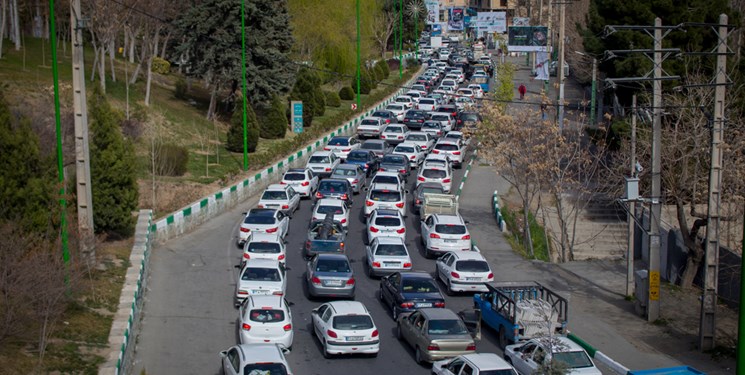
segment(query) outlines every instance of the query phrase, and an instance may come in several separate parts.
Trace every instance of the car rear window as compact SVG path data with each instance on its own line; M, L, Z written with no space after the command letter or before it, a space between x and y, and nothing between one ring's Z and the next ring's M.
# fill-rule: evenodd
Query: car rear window
M408 136L407 136L406 140L415 141L427 141L427 137L425 135L417 134L412 134Z
M374 326L372 320L369 316L365 315L341 315L333 318L333 328L340 330L361 330L372 329Z
M464 225L448 224L438 224L434 227L436 232L442 234L449 234L453 235L464 234L466 233L466 228Z
M372 184L378 183L389 184L399 184L399 181L397 177L393 176L386 176L380 175L373 178Z
M375 255L384 256L406 256L407 254L405 247L402 245L384 244L378 246L375 252Z
M465 326L462 321L453 319L449 319L445 320L430 320L428 323L428 334L433 335L452 335L467 334L468 332Z
M395 101L399 103L409 103L411 100L411 98L399 98L401 97L397 98L396 99Z
M387 202L397 202L401 200L400 192L396 191L384 190L373 190L370 195L370 199L374 201Z
M430 118L432 118L432 120L441 121L447 121L449 120L448 116L444 115L434 115Z
M287 375L288 373L286 367L281 363L257 363L255 364L249 364L244 367L243 375L253 375L257 374L264 375Z
M440 194L441 194L444 192L442 188L428 187L426 187L422 189L421 195L429 193Z
M349 264L346 260L338 259L321 259L317 262L315 271L318 272L344 273L348 273L351 272Z
M457 271L470 272L489 272L489 267L487 261L477 260L461 260L456 263L456 267L455 267Z
M388 110L395 111L399 111L403 110L403 106L397 105L391 105L385 108Z
M257 215L248 215L244 220L244 224L248 224L271 225L275 223L275 220L273 216Z
M390 117L390 113L386 112L376 111L375 113L374 111L372 115L376 117L386 118Z
M361 147L362 149L371 150L381 150L383 149L383 145L382 143L374 142L365 142Z
M435 149L445 151L458 151L459 149L459 147L458 146L454 144L445 143L442 143L435 145Z
M466 115L462 115L461 119L464 121L478 121L478 115L474 114L464 114Z
M553 359L559 362L565 363L569 369L580 368L592 367L593 365L587 355L584 351L571 351L567 352L561 352L553 354Z
M333 175L338 176L346 177L347 176L356 176L357 172L353 169L344 168L334 169Z
M311 156L309 160L309 163L328 163L331 161L330 160L329 156Z
M433 169L424 169L422 172L422 176L426 178L435 179L443 179L447 176L447 172L445 170Z
M249 313L249 318L251 321L267 323L278 322L284 321L285 317L284 311L276 309L252 309Z
M420 99L420 100L419 104L422 105L422 104L427 105L433 105L435 104L435 100L431 99Z
M384 132L389 133L403 133L403 129L401 127L397 126L390 126L385 128Z
M394 150L394 152L409 153L415 153L415 149L414 147L404 146L397 146Z
M342 214L343 210L341 206L336 206L322 205L317 208L316 212L319 214L328 214L330 213L335 215L338 214Z
M347 157L347 161L367 161L369 155L365 152L351 152Z
M361 122L362 125L379 125L379 122L375 120L366 119Z
M247 281L270 281L275 282L282 281L278 270L274 268L246 268L240 280Z
M398 155L386 155L382 158L381 163L386 164L402 164L407 162L407 160L404 156Z
M422 125L422 129L431 129L440 130L442 127L443 126L439 123L434 123L428 122L430 123L425 123Z
M439 289L434 285L432 281L428 280L418 279L404 279L402 283L402 291L405 293L434 293L439 292Z
M339 242L333 239L327 240L316 240L312 241L310 247L310 251L321 253L336 253L341 252L341 248Z
M318 190L325 192L336 193L346 193L348 187L343 182L339 181L330 181L326 180L321 182Z
M247 248L247 252L251 253L264 254L276 254L281 252L280 246L278 243L262 242L250 242Z
M286 192L284 191L265 191L260 199L265 200L285 200L287 199Z
M286 173L283 179L285 180L292 181L300 181L305 180L305 175L301 173Z
M345 146L349 145L349 140L346 138L334 138L329 141L328 145L333 146Z
M377 217L375 221L375 224L381 226L401 226L401 222L399 218L393 217Z

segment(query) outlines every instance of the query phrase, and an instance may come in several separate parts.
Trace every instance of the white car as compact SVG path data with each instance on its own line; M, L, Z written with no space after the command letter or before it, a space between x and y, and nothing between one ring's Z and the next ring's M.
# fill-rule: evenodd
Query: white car
M411 91L419 92L422 95L426 95L426 93L427 91L425 86L421 84L416 84L411 86ZM425 71L425 75L427 74Z
M493 273L488 263L481 253L474 251L461 251L457 252L450 252L437 259L435 271L437 276L446 286L446 293L451 294L454 292L487 292L489 291L485 283L491 282L495 279Z
M377 237L371 241L370 246L366 246L366 262L368 275L372 278L396 272L410 271L412 267L412 262L407 248L405 244L405 240L399 237Z
M429 152L432 148L434 144L435 140L431 135L424 132L410 132L408 136L405 138L404 143L412 143L417 145L425 152Z
M402 104L397 103L395 104L391 104L387 106L386 106L385 110L391 112L395 115L398 122L402 122L404 120L405 114L408 109Z
M333 198L323 198L318 200L313 208L311 220L323 220L328 213L333 214L333 220L339 222L345 230L348 228L349 220L349 211L346 204L342 200Z
M430 254L440 255L450 251L470 251L472 247L471 244L471 237L464 221L460 215L450 215L434 214L424 218L421 222L421 240L424 246L425 257L429 257Z
M361 144L357 138L348 136L336 136L332 137L324 148L325 151L331 151L335 153L337 157L344 161L349 153L350 152L359 149Z
M425 158L423 163L423 167L433 167L446 168L450 169L452 175L452 163L448 156L440 154L430 153Z
M271 184L264 191L257 205L258 208L266 208L277 209L284 214L292 218L293 213L299 208L300 202L300 196L290 185L276 184Z
M365 201L364 214L367 218L375 209L389 209L398 210L402 216L405 216L405 193L400 189L400 185L390 184L383 184L373 183L369 189Z
M245 344L243 345L237 345L220 352L222 372L227 375L264 374L293 374L282 351L286 350L277 345L263 344Z
M399 190L405 190L405 182L401 176L397 171L378 171L373 177L371 181L370 186L371 187L375 184L395 184Z
M460 355L456 357L434 362L432 366L432 375L484 375L517 375L515 369L507 362L494 353L475 353L471 354Z
M434 167L429 165L421 167L417 176L416 186L422 183L429 182L438 183L442 186L445 193L448 194L451 192L452 186L452 174L449 168Z
M414 143L405 142L400 144L395 147L392 153L405 156L409 159L411 168L413 169L419 167L423 161L424 157L424 153L420 146Z
M312 311L313 334L318 338L323 347L323 355L327 358L339 354L366 354L377 357L380 347L379 333L373 320L368 310L361 302L353 301L333 301L321 305Z
M531 375L546 361L552 361L563 362L568 367L565 373L571 375L601 375L602 373L595 365L585 350L580 346L569 338L562 336L552 336L532 339L526 342L507 346L504 351L505 358L521 375Z
M418 91L411 90L407 92L406 91L406 96L409 96L413 101L415 106L424 95L423 93Z
M476 102L472 98L464 96L458 96L455 100L455 104L458 109L462 111L472 110L475 106L476 108Z
M443 126L443 131L447 132L452 130L452 129L455 124L455 120L451 113L443 112L432 112L430 118L431 121L439 121Z
M456 84L461 82L459 76L451 71L451 72L445 75L444 80L452 80L456 82L455 88L456 87L457 89L458 85Z
M446 62L442 62L442 61L440 62L436 62L434 65L435 69L436 67L441 74L448 65Z
M277 261L265 259L257 259L246 262L242 268L236 285L235 302L235 306L240 306L248 296L263 295L274 295L281 296L285 295L286 289L286 270L283 264Z
M284 264L286 263L286 250L284 241L275 233L260 233L251 233L243 248L243 253L241 267L243 267L248 260L263 259L275 260Z
M440 101L445 101L449 99L452 94L452 89L447 90L439 89L439 88L433 91L433 95L438 95L443 99Z
M484 92L482 87L478 84L469 84L467 87L473 91L475 99L479 99L483 98Z
M456 141L460 143L462 148L464 141L464 134L460 131L450 131L442 138L445 140L451 140Z
M342 162L333 151L315 151L310 157L306 165L306 168L311 169L320 178L329 176L334 168Z
M411 97L407 95L401 95L397 97L396 97L394 101L394 102L402 105L407 109L412 109L415 103L414 99Z
M461 97L467 97L473 99L475 95L473 91L469 88L461 88L456 91L456 95L460 96Z
M406 137L410 132L407 126L399 124L392 124L387 126L386 126L380 136L381 139L385 140L392 145L402 143Z
M438 139L443 136L444 132L444 127L441 121L434 120L428 120L423 123L420 131L430 134L433 138Z
M311 197L317 188L319 181L319 177L313 173L310 169L306 168L302 169L289 169L284 175L280 183L280 184L292 186L295 191L302 197Z
M459 83L463 83L465 80L465 75L462 69L456 69L450 72L453 74L457 77Z
M460 141L450 140L446 139L442 139L437 142L433 148L432 153L439 154L446 156L453 164L456 168L460 168L462 166L464 153Z
M405 221L402 215L398 210L392 209L375 209L367 219L366 228L368 243L372 243L373 240L378 237L398 237L405 241L406 235L406 228Z
M283 240L289 229L289 218L278 210L274 209L268 209L254 208L245 213L245 216L240 224L239 239L239 245L243 245L246 241L251 233L259 232L270 233L277 233Z
M430 111L434 111L437 105L437 103L436 99L432 98L421 98L418 103L416 107L417 109L430 112Z
M276 344L283 348L291 349L294 335L293 331L292 316L289 305L283 296L249 296L239 308L240 344Z
M446 87L451 88L449 89L455 90L458 86L457 80L452 78L445 78L440 84L439 88L442 89Z
M378 138L380 134L386 125L385 119L378 117L365 117L360 123L357 128L356 132L358 137L363 138Z

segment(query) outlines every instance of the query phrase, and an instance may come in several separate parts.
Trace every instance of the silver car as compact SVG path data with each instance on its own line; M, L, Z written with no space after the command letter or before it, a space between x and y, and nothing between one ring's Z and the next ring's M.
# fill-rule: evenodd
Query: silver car
M347 256L342 254L317 254L307 263L306 278L309 295L312 297L335 297L354 298L355 292L355 281L354 274Z
M354 194L358 194L366 184L366 180L367 176L365 172L359 165L351 164L341 164L335 167L330 176L330 178L346 179L351 183Z
M368 274L371 278L396 272L405 271L410 271L412 267L412 262L408 251L403 239L399 237L378 237L373 239L370 245L366 247L366 261Z

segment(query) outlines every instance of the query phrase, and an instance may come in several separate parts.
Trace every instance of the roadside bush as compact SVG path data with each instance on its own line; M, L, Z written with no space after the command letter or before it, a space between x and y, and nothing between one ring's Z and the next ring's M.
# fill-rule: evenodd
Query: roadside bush
M188 90L188 85L186 81L182 78L180 78L176 81L175 85L174 96L178 99L184 100L188 97L186 97Z
M158 57L154 57L153 59L152 66L152 71L156 73L163 74L168 74L170 71L170 63L166 60L162 59Z
M339 94L335 92L331 91L325 91L324 94L326 98L326 104L331 107L340 107L341 105L341 99Z
M355 92L353 88L349 86L343 86L339 91L339 92L338 96L343 100L353 100L355 97Z
M375 74L374 69L364 69L360 79L364 80L367 79L371 90L377 89L378 81Z
M380 79L385 79L389 77L390 75L390 71L389 66L386 62L380 61L376 63L376 67L379 69L382 74L382 78Z
M392 59L394 58L386 60L386 63L388 67L389 73L392 72L398 71L400 63L397 59Z
M317 86L313 88L313 97L314 105L313 107L315 116L322 116L325 114L326 106L326 98L323 91L320 87L321 86Z
M366 68L361 71L360 84L360 94L369 94L373 88L372 83L372 79L370 73ZM352 82L351 87L354 93L358 92L357 91L357 80L353 78Z
M406 59L406 64L405 66L407 70L415 71L416 70L419 68L420 62L415 58L410 58Z
M231 120L231 124L227 136L226 148L232 152L243 152L243 117L242 106L238 106L234 111ZM256 115L250 104L247 107L247 146L248 152L254 152L258 144L259 134L259 127Z
M279 139L285 137L288 125L285 106L283 102L276 94L272 99L270 107L263 118L260 126L261 130L260 134L261 138L270 139Z
M172 144L161 144L151 148L151 160L153 160L155 164L153 169L156 175L163 176L181 176L186 174L189 157L188 150L184 147Z
M312 123L313 118L317 112L316 108L315 108L318 102L314 94L320 81L316 75L306 68L301 68L298 73L296 81L290 93L290 101L303 101L303 127L310 127Z

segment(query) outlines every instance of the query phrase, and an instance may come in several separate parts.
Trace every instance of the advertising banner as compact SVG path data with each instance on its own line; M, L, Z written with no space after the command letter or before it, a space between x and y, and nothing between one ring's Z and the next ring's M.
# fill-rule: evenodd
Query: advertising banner
M426 24L431 25L435 24L440 22L439 17L440 12L439 5L439 0L425 0L425 6L427 10L427 15Z
M478 12L476 24L477 29L481 33L485 32L494 33L504 33L507 31L507 27L506 12Z
M530 18L526 17L513 17L513 26L530 26Z
M548 51L547 42L547 27L543 26L510 26L508 29L508 51L513 52L535 52Z
M464 30L464 19L465 15L464 8L460 7L453 7L449 8L448 31L460 31Z
M435 23L437 24L433 24L431 30L431 36L441 36L442 34L443 27L442 23Z

